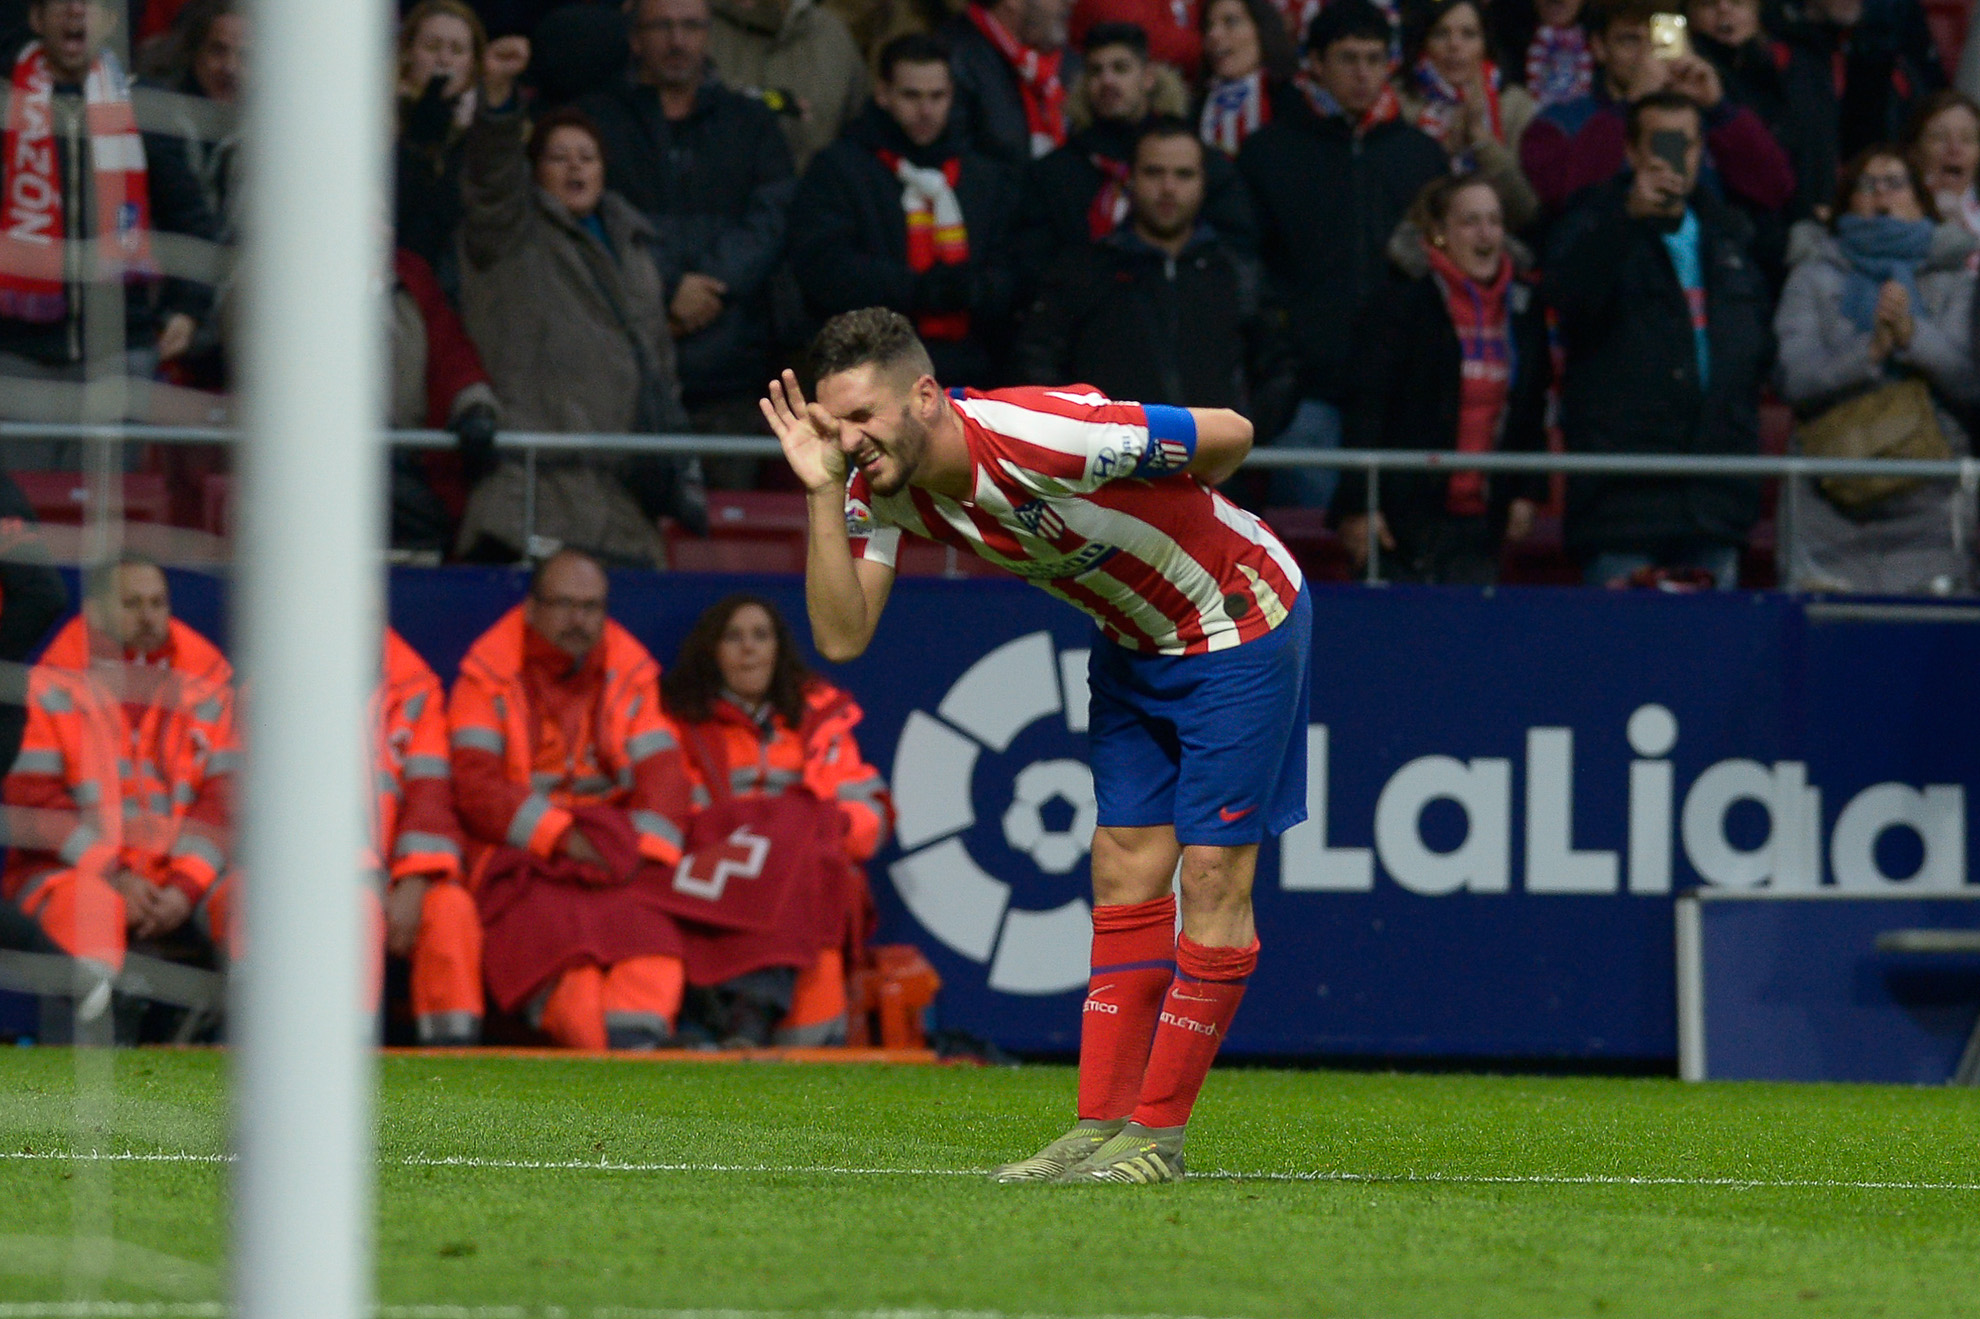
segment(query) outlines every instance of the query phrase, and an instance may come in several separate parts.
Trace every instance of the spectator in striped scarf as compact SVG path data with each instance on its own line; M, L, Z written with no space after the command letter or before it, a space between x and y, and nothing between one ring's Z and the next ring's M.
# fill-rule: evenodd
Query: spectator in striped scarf
M880 53L873 101L836 141L818 154L801 182L792 212L792 262L810 310L822 318L868 306L886 306L911 316L946 385L993 385L1013 300L1014 278L1007 252L1018 187L1016 171L961 142L951 122L956 88L946 44L938 37L912 33L889 42Z
M1405 10L1404 37L1405 60L1397 79L1403 114L1443 146L1456 171L1488 176L1505 204L1504 222L1513 230L1525 229L1539 214L1539 201L1520 169L1517 150L1521 135L1536 113L1534 102L1522 88L1504 79L1491 51L1480 0L1423 0Z

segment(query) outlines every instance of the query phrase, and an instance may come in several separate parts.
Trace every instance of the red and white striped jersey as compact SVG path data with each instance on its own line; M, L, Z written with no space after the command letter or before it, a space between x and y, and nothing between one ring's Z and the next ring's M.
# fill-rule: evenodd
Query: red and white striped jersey
M909 485L892 496L876 496L857 470L848 483L846 513L854 556L894 566L901 531L969 550L1082 609L1116 643L1139 652L1178 655L1226 649L1267 633L1284 621L1303 584L1299 567L1269 527L1185 471L1194 450L1194 420L1182 409L1110 400L1088 385L1029 387L950 396L971 455L975 496L964 502Z

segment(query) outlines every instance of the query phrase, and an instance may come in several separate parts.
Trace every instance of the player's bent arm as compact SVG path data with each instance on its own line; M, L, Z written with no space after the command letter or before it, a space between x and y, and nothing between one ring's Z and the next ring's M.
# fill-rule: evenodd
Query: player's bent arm
M860 656L869 644L887 600L895 573L891 567L871 560L854 560L846 527L843 491L833 487L807 493L808 525L806 568L806 597L814 644L821 656L832 662L845 662Z
M1217 485L1233 475L1252 448L1254 433L1251 421L1233 410L1190 408L1189 412L1196 426L1195 456L1186 470L1208 484Z

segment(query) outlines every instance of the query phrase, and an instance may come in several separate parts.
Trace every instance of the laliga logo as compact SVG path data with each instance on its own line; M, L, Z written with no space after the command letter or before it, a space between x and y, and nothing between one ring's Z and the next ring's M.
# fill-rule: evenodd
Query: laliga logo
M1523 889L1532 894L1668 894L1672 889L1674 840L1702 881L1723 888L1805 891L1825 887L1824 870L1843 891L1956 891L1966 883L1965 795L1961 784L1876 783L1853 794L1836 815L1824 849L1823 789L1809 782L1806 762L1727 759L1708 766L1680 797L1669 755L1679 739L1679 722L1664 705L1646 704L1633 711L1623 733L1636 758L1629 764L1625 851L1578 848L1573 841L1574 731L1563 727L1529 728L1526 733ZM1281 888L1292 891L1367 892L1375 887L1376 863L1400 887L1419 894L1506 893L1511 889L1512 760L1422 756L1399 767L1381 788L1373 822L1373 849L1329 844L1329 729L1316 723L1308 728L1308 820L1281 837ZM1457 804L1466 820L1464 842L1451 851L1432 850L1421 835L1424 810L1438 799ZM1878 841L1892 829L1913 833L1922 852L1919 867L1909 876L1886 873L1878 855ZM1765 839L1752 846L1739 846L1727 833L1728 814L1741 801L1757 805L1768 819Z
M1045 995L1083 987L1087 981L1091 927L1091 907L1081 895L1044 910L1013 906L1011 885L986 871L969 852L962 835L978 823L972 788L979 757L986 750L1003 755L1020 735L1040 720L1062 717L1068 734L1087 731L1086 650L1056 651L1051 635L1041 630L1002 645L973 664L946 693L933 716L916 709L903 728L893 762L893 791L898 813L897 838L906 855L889 868L890 880L917 921L952 951L990 966L988 987L1007 994ZM1005 842L1049 876L1069 875L1085 859L1098 815L1090 770L1078 759L1037 760L1015 775L1010 803L1000 819ZM1043 811L1056 802L1071 808L1072 819L1064 829L1049 828Z

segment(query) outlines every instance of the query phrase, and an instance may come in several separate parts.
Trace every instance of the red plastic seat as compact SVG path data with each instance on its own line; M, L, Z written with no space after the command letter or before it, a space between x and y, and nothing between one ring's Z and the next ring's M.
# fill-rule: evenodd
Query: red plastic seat
M10 473L40 520L47 523L79 524L85 521L90 497L88 480L83 473L38 471ZM159 473L137 472L122 475L123 519L132 522L165 523L170 521L171 505L169 487L165 476Z
M802 540L753 538L697 537L677 533L668 538L669 566L675 571L717 573L802 573L804 566L804 546Z
M1285 544L1309 580L1325 582L1345 582L1357 579L1345 549L1328 522L1326 510L1298 507L1278 507L1265 510L1262 517Z
M201 529L223 537L231 535L231 476L226 473L210 473L201 478Z

